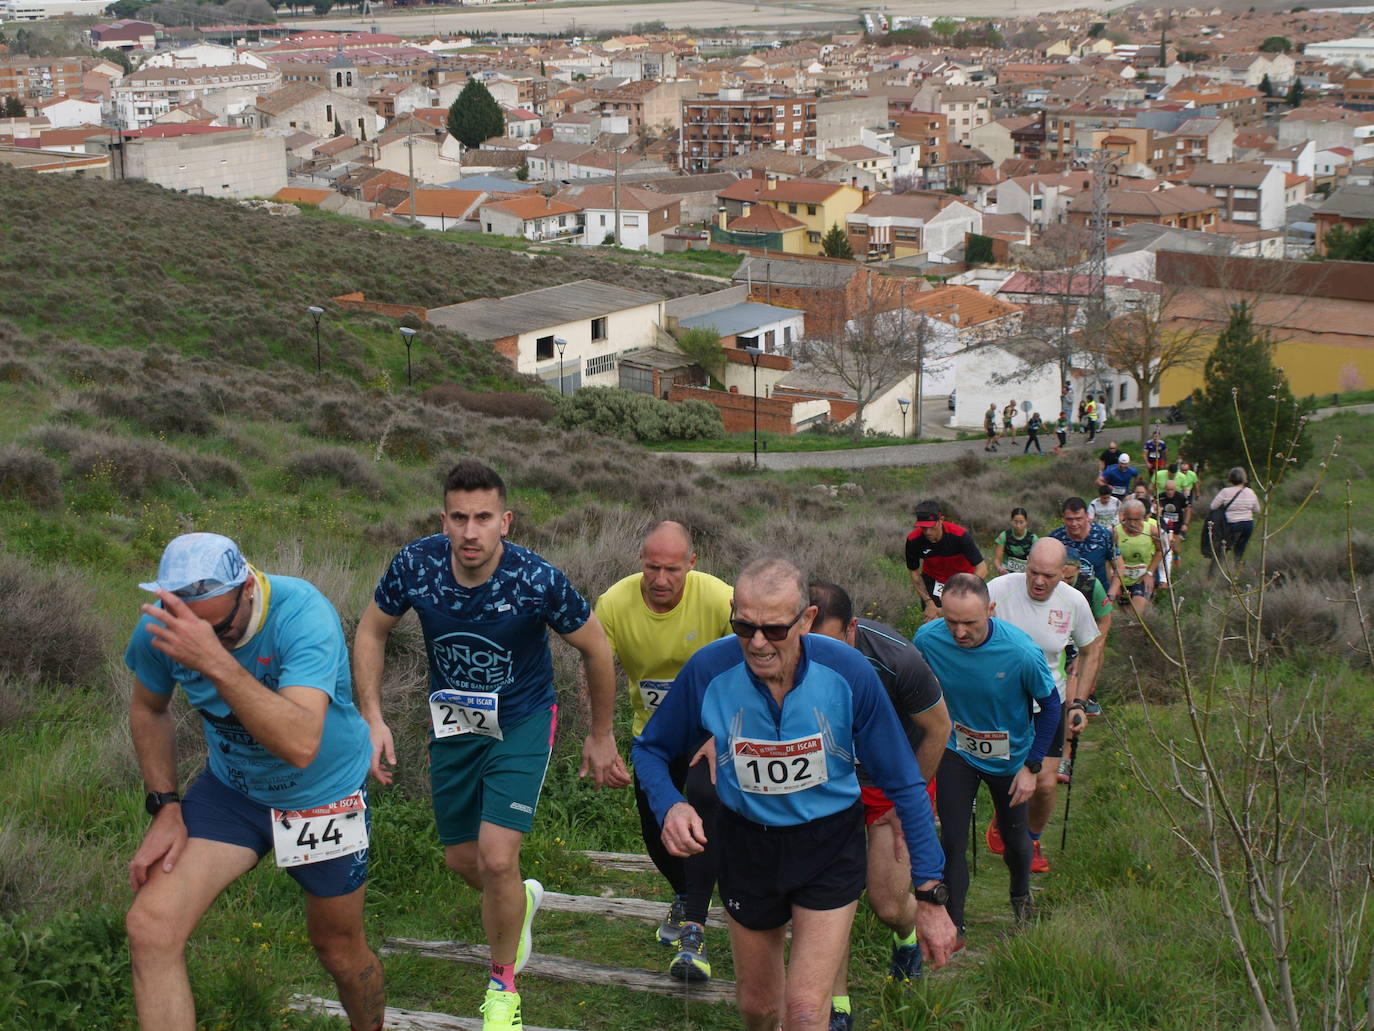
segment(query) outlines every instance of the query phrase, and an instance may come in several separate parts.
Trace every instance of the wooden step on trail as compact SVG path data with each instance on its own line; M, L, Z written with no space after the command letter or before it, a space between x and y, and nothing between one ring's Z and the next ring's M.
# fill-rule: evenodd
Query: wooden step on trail
M546 890L540 909L557 912L593 914L610 918L631 919L657 925L664 917L667 910L667 903L646 901L634 898L582 896L565 894ZM723 907L713 906L708 913L708 925L725 927L725 921Z
M735 982L714 978L702 984L685 984L669 977L665 972L620 968L556 956L532 953L522 976L537 976L552 980L586 984L615 985L633 990L703 1002L734 1002ZM491 963L487 946L447 941L428 941L403 938L386 938L382 950L383 955L403 953L486 967Z
M483 1022L481 1018L458 1017L435 1012L419 1011L387 1006L384 1015L383 1028L387 1031L481 1031ZM336 1001L314 996L298 994L290 998L288 1005L293 1010L310 1013L322 1013L326 1015L347 1019L343 1006ZM525 1024L525 1031L568 1031L568 1029L548 1029Z
M639 872L656 873L657 869L647 855L582 850L580 854L586 857L592 862L607 869L629 872Z

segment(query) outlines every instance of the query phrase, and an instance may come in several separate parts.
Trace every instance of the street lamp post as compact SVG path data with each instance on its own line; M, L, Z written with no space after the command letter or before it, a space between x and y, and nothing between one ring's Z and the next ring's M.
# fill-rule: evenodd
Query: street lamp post
M317 365L317 378L322 375L322 362L320 336L320 322L324 311L321 307L312 305L306 310L313 317L315 337Z
M554 343L558 353L559 361L559 378L560 396L565 396L564 377L564 352L569 342L564 338L554 337Z
M898 398L897 402L901 411L902 419L902 437L905 438L906 417L911 401L909 398Z
M756 470L758 466L758 403L757 374L759 359L763 352L759 347L751 346L743 348L749 356L753 370L753 463Z
M411 350L414 339L418 331L410 327L401 327L399 331L403 338L407 352L407 386L410 387L413 381L412 376Z

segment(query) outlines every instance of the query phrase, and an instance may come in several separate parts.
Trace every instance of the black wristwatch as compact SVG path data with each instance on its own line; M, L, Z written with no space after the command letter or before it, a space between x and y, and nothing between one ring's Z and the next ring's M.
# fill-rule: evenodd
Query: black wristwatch
M914 889L915 898L919 901L942 906L947 904L950 894L948 887L944 882L939 882L929 889Z
M1043 765L1043 761L1026 761L1024 764L1025 768L1030 771L1033 775L1039 775Z
M181 804L181 796L176 792L148 792L145 801L145 809L150 816L155 816L166 806L173 803Z

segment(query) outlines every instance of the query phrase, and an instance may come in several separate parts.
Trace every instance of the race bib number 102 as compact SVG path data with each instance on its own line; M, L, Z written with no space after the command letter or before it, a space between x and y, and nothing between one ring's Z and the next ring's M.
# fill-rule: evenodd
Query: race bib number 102
M745 792L764 794L792 793L820 785L828 782L828 770L822 736L816 735L785 741L768 741L749 739L736 739L733 743L733 764L739 786Z
M271 812L276 864L285 868L325 861L358 852L369 847L365 813L366 805L360 790L338 801L310 809L284 811L273 808Z

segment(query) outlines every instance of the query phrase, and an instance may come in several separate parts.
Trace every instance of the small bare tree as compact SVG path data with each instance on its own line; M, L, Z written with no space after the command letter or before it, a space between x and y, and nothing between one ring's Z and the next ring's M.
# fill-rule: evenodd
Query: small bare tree
M926 318L903 308L880 310L871 292L868 305L856 318L847 322L841 334L802 338L797 347L798 365L839 381L853 396L857 404L852 433L857 438L863 435L865 409L874 400L917 371L917 362L926 357L931 336L931 326Z
M1138 782L1148 791L1167 826L1211 884L1263 1029L1369 1029L1374 1018L1374 962L1368 942L1374 880L1370 837L1343 817L1353 803L1348 792L1366 770L1336 744L1344 729L1330 712L1323 673L1296 674L1294 664L1273 661L1275 592L1284 589L1271 549L1273 540L1293 525L1316 494L1341 441L1337 437L1316 481L1286 517L1277 512L1295 439L1270 439L1250 457L1250 468L1264 470L1250 482L1264 504L1244 564L1225 554L1216 562L1224 584L1218 591L1213 577L1201 591L1203 612L1184 608L1185 582L1175 582L1168 595L1166 624L1144 623L1181 693L1185 722L1176 728L1139 693L1146 717L1144 746L1108 720ZM1348 596L1328 599L1328 605L1351 607L1358 620L1358 640L1348 642L1355 660L1374 664L1374 643L1354 555L1354 514L1347 517ZM1304 949L1303 922L1322 929L1323 971L1319 984L1295 979L1295 962ZM1202 621L1215 631L1211 648L1187 641L1188 628Z
M1150 400L1169 372L1198 365L1205 360L1215 338L1204 331L1204 326L1194 321L1184 322L1176 319L1175 310L1182 290L1178 287L1165 286L1157 298L1106 322L1096 340L1096 352L1106 365L1131 378L1136 387L1140 408L1140 445L1142 449L1150 435Z

